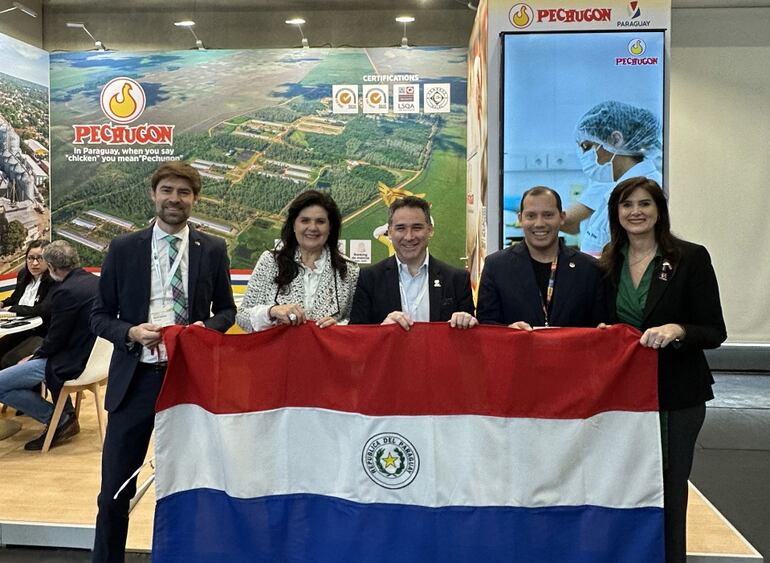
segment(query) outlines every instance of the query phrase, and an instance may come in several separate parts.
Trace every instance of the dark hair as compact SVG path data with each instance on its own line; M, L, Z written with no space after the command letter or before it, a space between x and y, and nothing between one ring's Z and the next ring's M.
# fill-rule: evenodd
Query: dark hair
M672 234L670 228L670 218L665 194L659 184L653 180L645 177L634 177L623 181L614 188L610 196L608 204L608 215L610 230L610 241L604 248L599 263L601 267L615 284L619 278L619 274L622 263L621 250L628 241L628 234L620 224L618 208L636 189L643 189L651 196L657 208L658 218L654 228L655 240L662 255L666 258L675 262L679 259L679 251L676 243L680 240Z
M562 201L560 195L554 190L545 186L535 186L525 191L522 196L520 202L519 213L523 212L525 199L529 196L534 196L546 194L552 194L555 198L558 211L562 214Z
M198 196L201 190L201 178L198 170L187 163L182 161L164 161L154 173L151 179L152 190L155 191L158 184L161 180L174 176L188 180L195 196Z
M32 275L28 268L27 264L26 259L31 249L38 248L44 249L50 242L50 241L43 239L37 239L29 242L25 250L25 262L24 266L26 273L31 280ZM50 276L47 268L41 273L41 279Z
M403 208L416 208L422 210L425 216L426 222L428 225L432 225L430 210L430 203L423 199L412 195L395 200L389 207L388 225L392 225L392 217L397 210Z
M281 244L279 249L273 252L278 268L278 273L274 280L280 292L287 291L289 285L299 273L299 268L295 260L295 255L298 244L294 231L294 223L303 209L312 206L319 206L327 211L329 222L329 234L326 246L328 247L332 267L340 276L344 280L347 274L347 260L339 251L338 244L341 227L341 215L337 205L330 195L316 190L308 190L298 195L289 205L287 218L281 230Z

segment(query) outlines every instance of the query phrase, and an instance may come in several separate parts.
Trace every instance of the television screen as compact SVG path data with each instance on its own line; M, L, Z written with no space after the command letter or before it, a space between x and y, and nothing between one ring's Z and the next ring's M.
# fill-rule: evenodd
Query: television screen
M611 190L620 181L632 176L648 176L663 185L664 31L608 31L573 33L503 33L501 112L502 120L502 195L501 246L505 247L522 238L517 215L522 194L530 187L541 185L553 188L560 194L567 217L563 233L566 243L597 256L608 239L606 204Z

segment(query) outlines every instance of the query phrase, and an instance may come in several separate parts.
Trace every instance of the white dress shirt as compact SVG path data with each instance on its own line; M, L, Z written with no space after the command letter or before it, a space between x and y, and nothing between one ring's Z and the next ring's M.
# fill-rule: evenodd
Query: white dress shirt
M399 260L396 254L396 259L399 275L399 285L401 300L402 312L407 313L412 320L416 322L430 322L430 305L428 291L429 280L428 271L429 254L426 249L426 256L416 275L412 276L407 265Z
M23 294L19 300L18 305L31 307L35 305L38 290L40 285L40 281L41 277L35 278L31 283L27 284Z
M151 280L151 287L149 313L147 322L155 324L168 324L159 321L168 317L168 311L173 305L173 296L170 282L169 244L164 238L170 234L162 230L156 223L153 228L152 235ZM179 267L182 275L183 289L186 296L188 295L189 279L189 228L186 224L183 229L173 235L180 240L177 248L183 252ZM165 346L160 344L157 354L145 347L142 351L140 362L154 363L167 361ZM182 243L186 240L187 244Z

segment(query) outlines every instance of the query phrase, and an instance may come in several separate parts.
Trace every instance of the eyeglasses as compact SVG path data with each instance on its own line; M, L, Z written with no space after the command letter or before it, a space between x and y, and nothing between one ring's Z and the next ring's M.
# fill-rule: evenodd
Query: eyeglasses
M31 262L30 263L34 262L39 263L44 262L44 260L43 256L38 256L28 255L26 258L27 262Z

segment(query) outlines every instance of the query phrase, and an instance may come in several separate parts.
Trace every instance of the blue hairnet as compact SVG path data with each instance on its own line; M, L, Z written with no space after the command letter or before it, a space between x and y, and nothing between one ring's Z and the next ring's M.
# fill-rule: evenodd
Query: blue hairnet
M580 118L576 127L576 138L577 142L588 141L598 143L609 152L621 155L637 155L648 156L660 152L662 143L661 138L661 126L656 116L646 109L615 101L605 101L595 106ZM612 135L617 131L620 135Z

